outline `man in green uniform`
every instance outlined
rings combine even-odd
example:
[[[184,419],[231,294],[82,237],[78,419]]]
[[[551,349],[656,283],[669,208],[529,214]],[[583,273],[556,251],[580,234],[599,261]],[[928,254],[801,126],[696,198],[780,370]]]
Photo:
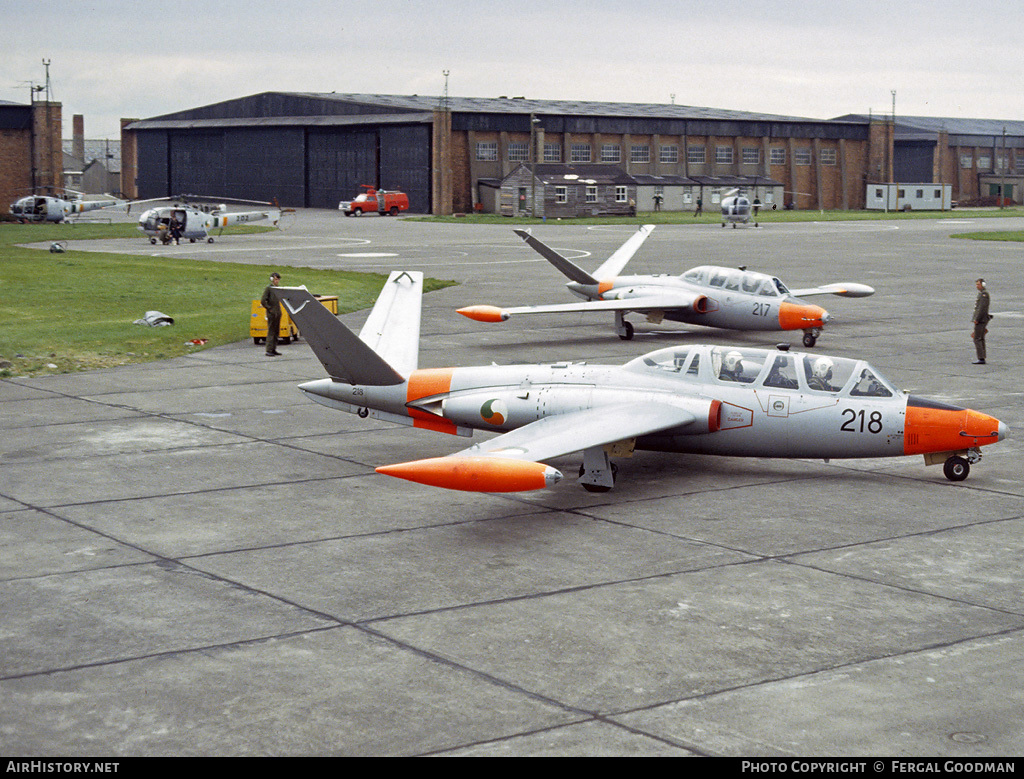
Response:
[[[266,351],[266,356],[280,356],[280,352],[276,351],[281,318],[280,304],[275,300],[271,292],[272,288],[278,286],[281,278],[279,273],[273,271],[270,275],[270,284],[265,288],[261,300],[261,305],[266,311],[267,324]]]
[[[984,279],[980,278],[976,282],[978,294],[973,315],[973,321],[974,327],[972,337],[975,343],[978,360],[974,364],[986,364],[986,351],[985,336],[987,332],[987,325],[991,318],[989,312],[990,298],[985,285]]]

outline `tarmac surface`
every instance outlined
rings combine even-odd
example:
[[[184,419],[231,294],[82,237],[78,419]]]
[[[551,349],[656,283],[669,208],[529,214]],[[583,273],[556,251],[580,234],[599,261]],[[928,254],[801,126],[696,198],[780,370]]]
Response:
[[[167,362],[0,383],[0,754],[11,756],[269,755],[992,756],[1024,754],[1024,686],[1024,482],[1022,478],[1024,291],[1020,244],[955,240],[949,234],[984,229],[1021,229],[1024,220],[966,220],[950,218],[918,221],[658,227],[628,266],[633,273],[680,272],[697,264],[742,264],[777,275],[792,287],[835,281],[867,282],[878,290],[868,299],[817,298],[835,317],[813,351],[867,359],[901,388],[989,413],[1010,425],[1011,439],[989,447],[966,481],[954,484],[918,456],[880,460],[760,460],[643,452],[620,462],[617,486],[607,494],[587,494],[570,477],[548,491],[506,495],[448,492],[378,475],[375,466],[456,452],[467,440],[337,413],[306,400],[295,386],[324,373],[303,340],[282,347],[285,357],[270,360],[248,339]],[[286,284],[301,284],[303,265],[373,271],[412,269],[461,284],[424,296],[421,367],[570,360],[619,363],[672,343],[799,344],[799,333],[743,333],[647,324],[635,314],[636,339],[619,341],[609,315],[529,316],[487,326],[454,314],[460,305],[569,301],[560,276],[504,226],[444,225],[303,210],[289,230],[173,247],[151,246],[142,239],[72,243],[77,248],[279,265]],[[586,227],[566,222],[538,224],[534,232],[591,269],[629,237],[631,226]],[[970,321],[978,275],[987,278],[993,302],[988,365],[975,366]],[[249,300],[237,302],[241,334],[248,332]],[[357,330],[366,311],[341,317]],[[552,463],[572,474],[574,457]],[[253,276],[254,298],[266,281]]]

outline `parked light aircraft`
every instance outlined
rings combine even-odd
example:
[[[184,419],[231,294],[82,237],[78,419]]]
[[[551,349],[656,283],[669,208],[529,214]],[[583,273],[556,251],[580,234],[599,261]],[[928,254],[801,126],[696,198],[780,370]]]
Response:
[[[274,226],[278,225],[284,210],[275,204],[255,201],[237,201],[269,206],[261,210],[228,213],[226,205],[221,204],[210,210],[206,210],[185,201],[199,199],[191,195],[173,199],[181,202],[147,209],[139,217],[138,229],[148,236],[151,244],[170,242],[170,231],[172,219],[181,226],[181,238],[194,242],[205,238],[210,244],[214,242],[211,231],[235,225],[265,220],[270,220]],[[131,206],[155,201],[144,200],[132,202],[128,209],[130,214]],[[169,198],[156,198],[163,201]]]
[[[654,225],[644,225],[634,234],[591,275],[525,230],[514,230],[520,237],[568,278],[567,289],[586,302],[504,308],[487,305],[478,305],[459,309],[458,313],[481,322],[502,322],[517,314],[567,312],[614,311],[617,335],[625,341],[634,336],[634,326],[624,318],[629,311],[646,314],[648,322],[657,324],[664,320],[728,329],[757,331],[804,330],[803,346],[813,347],[830,315],[824,308],[804,302],[800,297],[827,294],[862,298],[874,294],[874,288],[863,284],[839,283],[790,291],[778,278],[740,268],[698,266],[677,277],[665,274],[626,276],[618,275],[653,229]]]
[[[442,488],[484,492],[509,492],[539,489],[558,483],[563,474],[543,461],[582,451],[579,482],[589,491],[605,491],[613,487],[615,470],[609,456],[628,456],[634,449],[736,456],[787,458],[860,458],[923,454],[927,465],[944,462],[947,478],[961,481],[981,456],[980,447],[1007,438],[1007,426],[986,414],[906,394],[862,360],[762,349],[699,345],[664,348],[617,366],[561,363],[428,369],[418,369],[422,272],[393,271],[358,337],[302,287],[272,288],[330,376],[300,384],[300,389],[318,403],[361,416],[469,437],[477,429],[500,434],[450,455],[378,467],[380,473]]]
[[[104,199],[86,200],[76,197],[67,199],[49,195],[31,195],[19,199],[10,205],[10,213],[21,222],[48,222],[59,223],[72,216],[90,211],[109,207],[125,205],[128,201],[109,197]]]

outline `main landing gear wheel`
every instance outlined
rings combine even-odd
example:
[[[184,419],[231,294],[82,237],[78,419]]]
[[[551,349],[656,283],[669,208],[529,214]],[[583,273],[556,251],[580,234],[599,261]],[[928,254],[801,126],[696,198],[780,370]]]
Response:
[[[970,471],[970,465],[967,459],[959,456],[951,456],[944,462],[944,474],[948,480],[956,482],[966,479]]]
[[[625,340],[632,340],[634,336],[634,326],[626,320],[618,334],[620,339]]]

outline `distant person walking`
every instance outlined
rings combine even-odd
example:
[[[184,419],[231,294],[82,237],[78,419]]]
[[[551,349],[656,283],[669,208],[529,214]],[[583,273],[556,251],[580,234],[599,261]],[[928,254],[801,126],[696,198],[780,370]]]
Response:
[[[280,356],[280,352],[276,351],[281,318],[280,304],[274,297],[271,290],[279,285],[280,279],[280,274],[273,271],[270,275],[270,282],[263,292],[261,303],[266,312],[267,325],[266,348],[266,356]]]
[[[985,337],[987,333],[987,324],[992,318],[989,313],[990,297],[986,287],[984,279],[980,278],[975,282],[978,293],[972,319],[974,326],[972,336],[975,343],[977,359],[974,364],[986,365],[986,348]]]
[[[694,218],[701,216],[703,207],[703,202],[702,197],[698,196],[696,203],[696,208],[694,214]]]

